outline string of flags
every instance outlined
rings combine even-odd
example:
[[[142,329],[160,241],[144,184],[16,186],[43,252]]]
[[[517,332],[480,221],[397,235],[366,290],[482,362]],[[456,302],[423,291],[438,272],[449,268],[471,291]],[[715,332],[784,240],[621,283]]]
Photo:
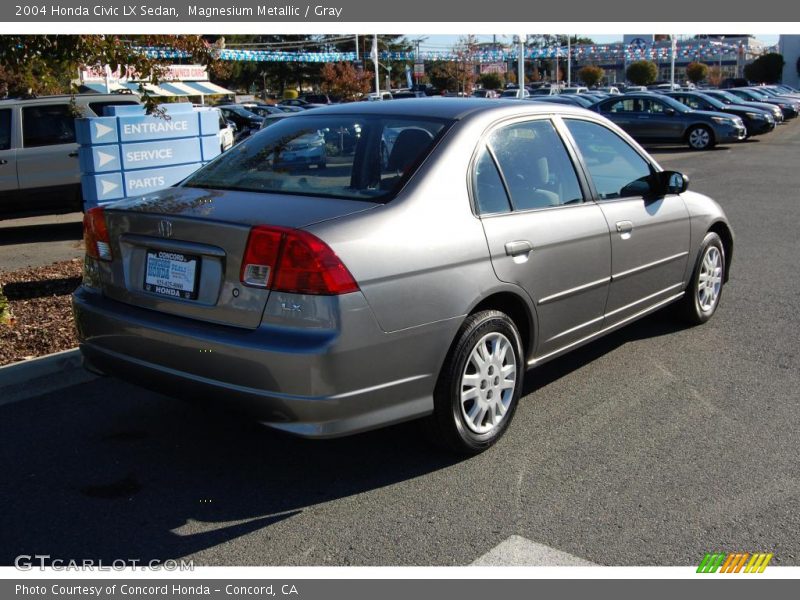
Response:
[[[576,45],[569,48],[562,46],[527,48],[524,53],[526,59],[566,59],[570,53],[574,60],[588,59],[665,60],[671,59],[671,44],[641,46],[618,43],[602,45]],[[351,62],[356,60],[356,52],[325,52],[234,49],[222,49],[216,51],[219,59],[225,61],[326,63],[333,62]],[[379,53],[379,60],[420,62],[433,61],[469,61],[483,63],[516,60],[519,51],[515,48],[508,50],[490,50],[478,49],[470,51],[447,50],[399,51],[383,51]],[[742,43],[704,42],[678,43],[675,53],[676,58],[707,58],[740,53],[746,46]],[[174,49],[149,47],[139,49],[151,58],[167,59],[188,58],[188,53]]]

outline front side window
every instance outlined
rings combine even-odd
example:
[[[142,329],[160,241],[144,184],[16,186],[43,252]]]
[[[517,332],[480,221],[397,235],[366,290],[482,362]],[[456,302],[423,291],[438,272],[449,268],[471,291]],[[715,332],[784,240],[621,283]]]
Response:
[[[652,172],[650,164],[624,140],[611,130],[599,124],[587,121],[574,119],[564,119],[566,124],[583,158],[601,200],[605,200],[628,197],[639,197],[647,195],[651,189],[651,180]]]
[[[22,122],[23,130],[23,146],[28,148],[72,143],[76,142],[75,129],[75,117],[70,106],[66,103],[57,105],[31,106],[23,108]]]
[[[11,147],[11,109],[2,109],[0,112],[0,150],[9,150]]]
[[[616,113],[622,113],[643,112],[644,110],[642,98],[626,98],[603,105],[603,112]]]
[[[201,169],[188,179],[185,185],[192,187],[319,196],[372,201],[386,200],[396,193],[430,151],[451,121],[406,117],[304,114],[280,120],[239,145],[235,149]]]
[[[507,187],[514,210],[525,210],[579,203],[583,201],[583,196],[573,164],[559,135],[550,120],[539,120],[506,126],[493,132],[489,140],[489,146],[494,154]]]

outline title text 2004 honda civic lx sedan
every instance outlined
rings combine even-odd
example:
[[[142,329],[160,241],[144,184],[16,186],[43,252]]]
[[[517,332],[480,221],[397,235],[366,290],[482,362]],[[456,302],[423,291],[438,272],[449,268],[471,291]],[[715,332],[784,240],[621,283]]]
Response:
[[[270,427],[308,437],[335,437],[421,417],[433,435],[459,451],[478,452],[495,442],[508,427],[517,406],[525,371],[675,301],[689,320],[700,324],[714,315],[730,268],[733,234],[721,208],[709,198],[686,190],[687,178],[661,169],[631,138],[599,114],[567,106],[474,99],[417,99],[408,101],[324,107],[274,124],[206,166],[175,188],[90,210],[85,219],[86,264],[84,282],[74,295],[74,311],[86,366],[171,394],[242,406]],[[325,137],[325,167],[295,164],[284,155],[311,134]],[[396,136],[389,155],[382,161],[380,147],[388,129]]]

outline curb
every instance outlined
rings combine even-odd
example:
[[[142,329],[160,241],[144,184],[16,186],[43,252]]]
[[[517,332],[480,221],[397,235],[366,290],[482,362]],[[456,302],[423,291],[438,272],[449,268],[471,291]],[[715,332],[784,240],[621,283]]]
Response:
[[[31,398],[63,388],[90,381],[98,377],[83,368],[81,355],[78,347],[70,350],[58,352],[37,358],[14,363],[0,367],[0,405],[7,404]]]

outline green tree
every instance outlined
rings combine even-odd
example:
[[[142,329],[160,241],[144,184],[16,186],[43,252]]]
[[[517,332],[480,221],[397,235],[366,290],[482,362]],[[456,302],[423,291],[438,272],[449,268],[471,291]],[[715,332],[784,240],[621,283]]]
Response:
[[[785,62],[783,56],[778,53],[768,53],[761,56],[751,63],[744,67],[744,74],[746,78],[752,81],[771,84],[780,82],[782,78],[782,73]]]
[[[84,68],[106,65],[123,65],[131,68],[149,83],[157,84],[163,79],[166,66],[174,62],[172,58],[157,58],[140,51],[142,47],[171,49],[186,53],[185,60],[206,65],[212,70],[219,66],[214,53],[215,48],[207,39],[197,35],[141,35],[124,37],[113,35],[2,35],[0,39],[0,54],[3,58],[0,68],[0,93],[11,95],[73,93],[77,91],[71,80],[77,71]],[[158,101],[141,88],[143,100],[149,111],[153,111]]]
[[[490,73],[485,73],[480,76],[479,80],[484,89],[492,90],[496,90],[501,88],[503,84],[501,78],[499,74],[492,72],[488,72]]]
[[[601,67],[593,65],[588,65],[581,68],[578,72],[579,79],[588,87],[592,87],[601,82],[605,75],[605,71]]]
[[[689,81],[696,84],[706,79],[709,72],[709,67],[704,63],[694,61],[690,63],[686,68],[686,74]]]
[[[636,85],[648,85],[652,83],[656,80],[658,73],[658,68],[656,64],[650,61],[644,60],[640,60],[631,63],[626,70],[626,79]]]

